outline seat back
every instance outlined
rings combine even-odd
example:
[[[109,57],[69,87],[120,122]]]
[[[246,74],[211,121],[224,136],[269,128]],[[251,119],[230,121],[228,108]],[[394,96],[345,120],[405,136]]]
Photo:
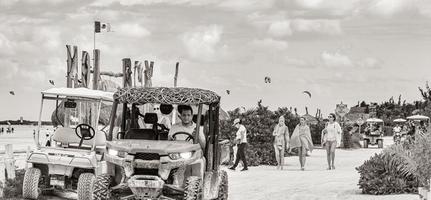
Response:
[[[157,136],[156,132],[152,129],[131,129],[126,132],[124,139],[136,139],[153,140],[157,140]]]
[[[79,144],[80,140],[80,138],[76,135],[75,130],[74,128],[60,127],[58,127],[54,133],[52,137],[52,141],[59,142],[63,144]],[[96,141],[96,146],[104,146],[106,142],[106,136],[104,132],[98,131],[97,131],[96,135],[90,140],[85,140],[83,141],[83,145],[85,145],[92,146],[95,139]]]
[[[150,129],[131,129],[127,131],[124,138],[127,139],[138,139],[153,140],[157,140],[157,135],[158,135],[157,131],[157,127],[158,117],[156,113],[146,113],[144,116],[144,122],[147,124],[152,124],[152,128]]]

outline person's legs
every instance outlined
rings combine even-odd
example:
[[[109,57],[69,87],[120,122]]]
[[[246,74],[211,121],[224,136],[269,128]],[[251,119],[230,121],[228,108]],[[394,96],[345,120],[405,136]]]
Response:
[[[326,141],[324,145],[325,150],[326,148],[327,158],[328,170],[332,169],[331,168],[331,164],[330,153],[330,148],[331,144],[330,146],[330,141]]]
[[[298,155],[301,168],[301,170],[304,166],[302,157],[303,155],[302,149],[303,151],[302,147],[299,147],[298,150]]]
[[[305,147],[302,147],[302,156],[303,162],[302,160],[303,166],[304,169],[306,162],[306,157],[307,151]]]
[[[279,156],[280,156],[279,161],[280,159],[280,169],[283,170],[284,162],[284,154],[285,150],[284,145],[283,147],[280,151]]]
[[[232,169],[235,170],[235,169],[239,163],[241,156],[240,158],[241,150],[241,145],[237,145],[239,146],[237,152],[236,150],[235,162],[233,166],[228,169]]]
[[[243,143],[241,144],[242,148],[242,157],[241,159],[243,163],[243,170],[246,169],[248,169],[248,167],[246,159],[246,153],[245,153],[246,151],[247,143]]]
[[[276,144],[272,145],[274,146],[274,150],[277,164],[277,170],[279,168],[280,164],[280,157],[279,153],[280,155],[279,151],[280,152],[277,145]]]
[[[335,168],[334,162],[335,156],[336,143],[335,141],[331,143],[330,153],[331,155],[331,160],[332,166],[331,164],[332,169],[336,169]]]

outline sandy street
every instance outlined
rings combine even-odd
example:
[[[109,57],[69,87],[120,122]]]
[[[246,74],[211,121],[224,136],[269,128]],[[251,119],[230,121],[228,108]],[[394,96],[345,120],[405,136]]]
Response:
[[[275,167],[269,166],[250,167],[248,171],[243,172],[239,171],[240,167],[235,171],[228,170],[229,178],[229,199],[236,200],[263,200],[267,199],[276,200],[357,200],[419,200],[418,195],[393,195],[381,196],[363,195],[357,185],[359,179],[359,175],[354,167],[360,166],[367,158],[382,150],[375,147],[368,149],[347,150],[337,149],[336,154],[336,169],[331,171],[327,170],[326,157],[326,152],[322,149],[316,149],[307,159],[305,171],[300,171],[298,156],[286,157],[285,162],[286,165],[284,171],[277,171]],[[384,142],[391,140],[391,138],[387,138]]]

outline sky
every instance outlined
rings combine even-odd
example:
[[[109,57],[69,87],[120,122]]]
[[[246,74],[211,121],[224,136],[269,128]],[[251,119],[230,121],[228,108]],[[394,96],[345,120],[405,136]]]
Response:
[[[48,80],[54,80],[56,87],[64,87],[66,83],[66,44],[78,46],[79,50],[93,51],[93,33],[95,20],[111,24],[111,31],[96,34],[96,46],[101,52],[101,71],[121,72],[123,58],[141,61],[154,61],[153,86],[173,86],[175,63],[180,62],[178,86],[195,87],[213,90],[221,96],[222,106],[226,111],[239,107],[253,108],[260,99],[271,109],[282,107],[297,107],[300,114],[304,114],[306,105],[313,116],[318,107],[324,113],[333,112],[336,104],[342,102],[354,107],[358,101],[381,102],[400,95],[408,101],[421,100],[418,86],[423,87],[431,78],[431,1],[423,0],[0,0],[0,120],[24,118],[37,121],[39,110],[41,91],[53,87]],[[263,82],[266,75],[272,79],[270,84]],[[313,93],[311,98],[301,92],[306,91]],[[120,78],[106,78],[121,83]],[[12,89],[16,95],[8,94]],[[230,89],[230,96],[225,92]]]

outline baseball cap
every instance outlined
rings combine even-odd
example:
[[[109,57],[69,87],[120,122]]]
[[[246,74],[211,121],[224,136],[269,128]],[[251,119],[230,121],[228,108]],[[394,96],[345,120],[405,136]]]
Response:
[[[233,123],[233,127],[234,126],[239,123],[240,123],[240,119],[238,118],[236,118]]]

